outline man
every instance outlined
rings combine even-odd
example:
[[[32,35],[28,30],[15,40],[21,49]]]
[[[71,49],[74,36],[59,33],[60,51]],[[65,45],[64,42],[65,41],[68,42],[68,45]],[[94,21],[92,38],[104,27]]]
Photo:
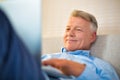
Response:
[[[22,41],[18,36],[14,30],[9,20],[3,11],[0,8],[0,80],[45,80],[42,74],[42,72],[39,62],[38,64],[36,60],[35,57],[33,57],[27,49]]]
[[[98,27],[97,22],[94,16],[86,12],[77,10],[74,10],[71,15],[67,24],[64,36],[64,48],[63,48],[61,53],[59,53],[43,55],[43,60],[42,64],[45,65],[50,65],[62,71],[62,73],[71,76],[69,75],[75,76],[75,79],[72,80],[119,80],[119,79],[115,71],[112,66],[108,63],[96,57],[94,57],[91,55],[90,54],[90,48],[92,44],[93,43],[94,43],[96,39],[96,35],[97,29]],[[61,80],[65,80],[67,79],[63,79]]]

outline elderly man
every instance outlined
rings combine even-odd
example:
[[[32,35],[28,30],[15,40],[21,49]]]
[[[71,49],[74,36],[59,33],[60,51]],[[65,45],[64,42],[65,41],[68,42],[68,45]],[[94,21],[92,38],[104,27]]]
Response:
[[[43,55],[42,58],[42,64],[45,65],[50,65],[62,71],[62,73],[70,76],[71,75],[76,77],[72,80],[119,80],[119,79],[113,67],[108,63],[98,58],[91,55],[90,54],[90,49],[93,42],[95,42],[96,38],[96,34],[97,30],[98,27],[97,22],[94,16],[86,12],[77,10],[74,10],[71,15],[67,24],[64,36],[64,48],[62,48],[62,52],[58,53]],[[66,79],[61,79],[64,80],[68,80]]]

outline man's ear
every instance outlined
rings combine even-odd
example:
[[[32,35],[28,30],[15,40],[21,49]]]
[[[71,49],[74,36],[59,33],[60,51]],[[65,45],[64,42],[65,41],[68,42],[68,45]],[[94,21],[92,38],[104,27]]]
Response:
[[[96,32],[93,32],[91,35],[91,43],[94,43],[96,40],[96,36],[97,38]]]

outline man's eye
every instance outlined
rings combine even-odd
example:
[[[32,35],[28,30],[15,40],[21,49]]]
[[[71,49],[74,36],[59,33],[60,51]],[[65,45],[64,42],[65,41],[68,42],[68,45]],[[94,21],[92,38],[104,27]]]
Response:
[[[82,31],[82,29],[78,28],[75,29],[78,31]]]
[[[70,28],[66,28],[66,31],[70,30]]]

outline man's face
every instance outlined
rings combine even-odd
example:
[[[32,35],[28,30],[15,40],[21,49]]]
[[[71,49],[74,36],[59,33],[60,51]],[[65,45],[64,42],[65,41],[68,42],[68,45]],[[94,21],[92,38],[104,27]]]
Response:
[[[91,23],[79,17],[70,17],[70,18],[66,27],[65,33],[64,36],[64,46],[68,51],[81,50],[86,50],[90,49],[90,47],[91,43],[95,41],[96,37],[96,34],[91,31],[91,26],[90,28],[91,24]]]

